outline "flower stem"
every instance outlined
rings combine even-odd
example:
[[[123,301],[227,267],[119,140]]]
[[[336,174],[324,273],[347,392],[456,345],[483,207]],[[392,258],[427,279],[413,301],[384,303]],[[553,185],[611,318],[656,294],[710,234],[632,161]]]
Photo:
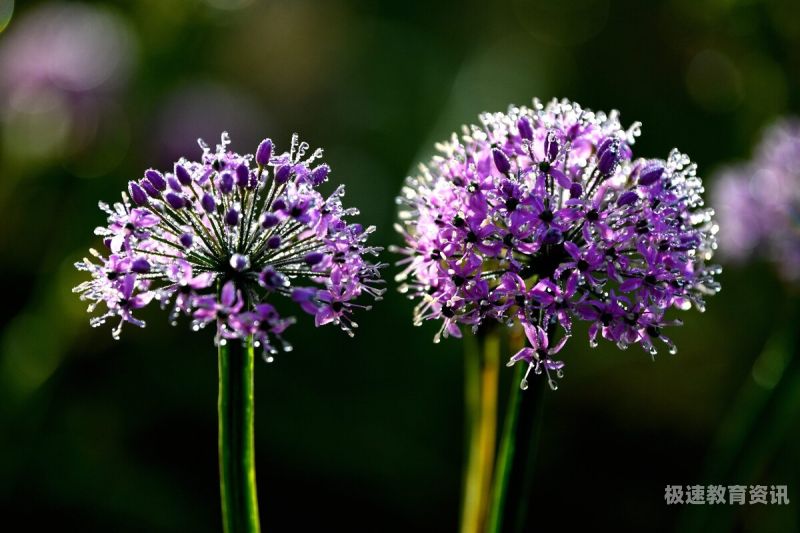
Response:
[[[525,365],[517,364],[515,369],[498,456],[487,531],[491,533],[501,533],[521,531],[525,524],[526,514],[529,507],[528,494],[530,489],[543,409],[544,388],[548,385],[541,375],[531,379],[529,389],[522,391],[519,385],[526,371]]]
[[[465,376],[466,434],[469,449],[465,469],[462,506],[461,533],[479,533],[483,531],[487,516],[495,449],[497,421],[497,403],[500,341],[497,332],[489,332],[465,338],[466,357]]]
[[[252,337],[245,342],[230,341],[219,346],[219,390],[218,403],[220,484],[224,533],[256,533],[260,531],[255,474],[254,431],[254,384],[253,380],[254,352]]]

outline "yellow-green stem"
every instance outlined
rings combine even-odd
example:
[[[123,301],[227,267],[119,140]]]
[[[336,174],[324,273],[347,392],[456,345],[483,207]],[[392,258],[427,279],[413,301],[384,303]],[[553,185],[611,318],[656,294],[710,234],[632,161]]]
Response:
[[[465,466],[462,507],[461,533],[479,533],[483,531],[486,522],[493,470],[497,422],[497,397],[499,366],[499,353],[500,341],[496,331],[465,338],[465,398],[468,451]]]
[[[233,340],[219,346],[219,394],[218,399],[219,459],[223,528],[225,533],[258,533],[260,529],[255,473],[254,414],[254,355],[253,342],[251,337],[245,343]]]

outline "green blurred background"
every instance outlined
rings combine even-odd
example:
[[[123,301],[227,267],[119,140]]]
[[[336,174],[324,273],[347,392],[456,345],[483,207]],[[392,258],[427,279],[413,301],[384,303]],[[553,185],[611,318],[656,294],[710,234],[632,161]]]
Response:
[[[0,312],[0,531],[31,531],[208,532],[220,530],[216,452],[216,360],[210,332],[195,335],[186,327],[171,328],[158,308],[146,311],[147,329],[131,328],[115,343],[108,328],[90,329],[83,304],[69,290],[83,278],[71,265],[98,243],[91,230],[105,220],[96,201],[116,199],[126,183],[151,166],[167,169],[179,155],[198,156],[197,136],[213,142],[227,129],[237,151],[250,152],[267,135],[284,147],[295,130],[313,146],[323,146],[335,180],[348,184],[347,204],[361,207],[360,222],[378,225],[375,241],[384,246],[399,242],[392,229],[395,196],[404,177],[433,152],[432,144],[485,110],[503,110],[509,103],[528,104],[531,98],[568,97],[596,110],[620,109],[623,123],[644,122],[637,154],[664,158],[674,145],[691,155],[706,178],[725,163],[746,158],[762,127],[779,115],[800,111],[800,4],[796,0],[548,1],[523,0],[442,2],[330,0],[164,0],[75,3],[0,0],[0,277],[4,282]],[[558,392],[548,395],[531,508],[530,530],[592,528],[628,531],[800,531],[800,425],[796,362],[797,294],[782,286],[765,264],[725,268],[722,294],[710,299],[707,313],[682,313],[686,325],[673,332],[681,352],[652,361],[641,350],[589,349],[582,330],[566,348],[567,375]],[[456,339],[433,345],[434,324],[411,327],[411,304],[395,292],[392,282],[386,299],[360,318],[355,340],[332,327],[316,329],[306,315],[288,333],[296,351],[256,369],[258,482],[263,523],[267,531],[456,531],[463,451],[462,346]],[[729,506],[703,517],[664,502],[665,484],[788,484],[791,506]],[[514,385],[505,371],[503,391]]]

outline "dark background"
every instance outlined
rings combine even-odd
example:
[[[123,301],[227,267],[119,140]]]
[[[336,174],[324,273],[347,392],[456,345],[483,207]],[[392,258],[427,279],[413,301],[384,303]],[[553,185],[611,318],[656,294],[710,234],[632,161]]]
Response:
[[[0,311],[0,529],[7,531],[99,531],[219,531],[216,443],[216,360],[210,332],[195,335],[184,325],[172,329],[160,309],[146,310],[147,329],[128,328],[115,343],[108,328],[91,329],[82,303],[69,290],[84,278],[71,265],[98,243],[91,230],[105,220],[95,203],[115,200],[126,183],[151,166],[167,169],[178,156],[197,157],[196,137],[216,142],[222,129],[231,132],[234,150],[249,152],[268,135],[284,149],[295,130],[313,146],[324,146],[334,182],[348,183],[347,204],[361,207],[360,222],[379,226],[374,240],[383,247],[396,242],[394,198],[405,176],[433,152],[433,144],[484,110],[504,110],[509,103],[529,104],[531,98],[567,97],[596,110],[620,109],[624,125],[640,119],[644,133],[634,147],[638,156],[665,157],[674,145],[692,156],[709,184],[720,165],[746,158],[764,126],[778,116],[800,110],[800,2],[783,1],[574,1],[430,2],[187,0],[56,4],[20,0],[0,4],[0,106],[0,267],[3,281]],[[588,348],[583,328],[568,345],[566,375],[558,392],[548,393],[530,516],[530,530],[568,530],[581,526],[620,531],[688,531],[706,519],[705,531],[799,531],[800,402],[794,362],[797,293],[782,285],[767,265],[726,266],[722,293],[710,299],[707,313],[681,313],[686,325],[673,331],[680,354],[651,359],[639,349]],[[256,369],[258,485],[265,531],[455,531],[458,522],[463,431],[462,346],[456,339],[433,345],[434,324],[411,327],[412,304],[396,293],[392,281],[386,299],[360,318],[355,340],[332,327],[317,329],[306,315],[287,334],[296,350]],[[791,506],[726,506],[703,518],[664,503],[665,484],[788,484]],[[78,17],[80,39],[65,37],[43,52],[36,47]],[[71,82],[58,81],[58,73],[36,78],[36,69],[49,62]],[[709,476],[728,453],[736,457],[725,472]],[[7,65],[29,65],[34,83]]]

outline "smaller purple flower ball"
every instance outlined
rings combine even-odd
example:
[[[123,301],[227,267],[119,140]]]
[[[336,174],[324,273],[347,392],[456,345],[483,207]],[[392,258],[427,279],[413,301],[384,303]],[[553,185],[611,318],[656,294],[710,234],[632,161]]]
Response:
[[[373,230],[348,221],[355,210],[343,206],[344,187],[340,185],[326,197],[317,188],[328,176],[329,167],[319,162],[323,151],[311,150],[294,135],[288,150],[277,154],[271,141],[261,142],[254,157],[230,151],[227,134],[223,134],[221,143],[214,150],[200,140],[203,155],[196,161],[181,159],[166,176],[150,168],[139,183],[131,182],[120,203],[99,205],[107,216],[107,224],[96,229],[108,253],[93,251],[75,266],[91,277],[73,289],[89,304],[88,311],[101,310],[90,322],[93,327],[114,319],[113,337],[118,338],[123,324],[145,325],[136,312],[154,300],[171,309],[170,322],[174,324],[180,315],[189,315],[194,331],[213,324],[217,343],[250,339],[264,350],[264,358],[270,362],[278,349],[291,350],[282,333],[294,322],[294,317],[282,317],[271,303],[282,296],[313,316],[316,326],[332,323],[351,336],[357,326],[353,315],[371,307],[360,302],[365,298],[380,300],[384,292],[379,272],[383,265],[368,260],[381,250],[366,243]]]

